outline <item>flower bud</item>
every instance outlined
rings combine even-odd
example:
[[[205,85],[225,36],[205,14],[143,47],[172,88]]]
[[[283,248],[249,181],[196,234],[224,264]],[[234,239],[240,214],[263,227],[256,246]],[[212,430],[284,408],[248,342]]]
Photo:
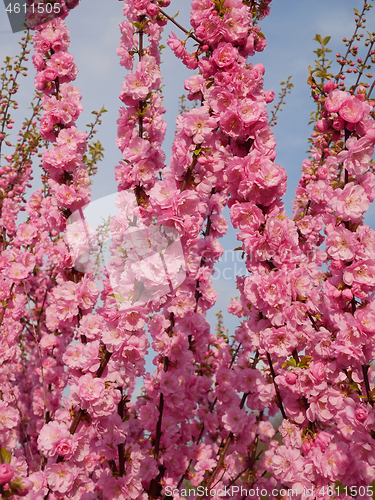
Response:
[[[270,90],[264,92],[264,96],[267,104],[273,102],[275,95],[274,91]]]
[[[297,377],[295,373],[291,372],[287,372],[285,376],[285,379],[288,384],[293,385],[294,385],[297,379]]]
[[[4,484],[9,482],[11,480],[14,475],[14,468],[10,464],[4,463],[5,464],[0,464],[0,484]]]
[[[329,81],[324,84],[323,87],[324,92],[328,93],[335,89],[336,85],[333,81]]]
[[[156,16],[158,12],[158,9],[157,5],[151,3],[151,4],[148,5],[146,11],[147,9],[147,13],[151,16]]]

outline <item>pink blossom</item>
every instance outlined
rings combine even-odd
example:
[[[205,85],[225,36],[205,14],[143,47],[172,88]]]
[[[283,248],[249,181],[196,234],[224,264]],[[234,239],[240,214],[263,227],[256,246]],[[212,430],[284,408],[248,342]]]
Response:
[[[359,328],[366,334],[368,334],[372,336],[375,335],[375,313],[374,309],[368,306],[363,307],[363,308],[356,310],[355,314],[355,318],[358,323]]]
[[[0,463],[0,483],[1,485],[10,482],[14,475],[14,469],[11,465],[6,463],[2,463],[1,465]]]
[[[373,261],[362,261],[356,262],[346,268],[343,275],[343,282],[350,286],[355,283],[371,287],[375,285],[375,265]]]
[[[220,125],[225,133],[234,138],[238,137],[242,132],[242,124],[240,119],[236,111],[230,108],[225,112],[221,114],[220,119]]]
[[[304,461],[298,449],[294,449],[288,448],[284,446],[280,446],[276,449],[276,453],[272,459],[272,467],[275,472],[282,480],[287,482],[295,480],[295,474],[302,471]]]
[[[344,160],[344,166],[348,171],[350,175],[356,175],[358,176],[364,174],[368,170],[370,161],[374,150],[374,139],[366,136],[359,139],[355,137],[351,137],[347,139],[345,144],[348,151],[343,151],[339,153],[338,158],[340,161]]]
[[[332,198],[331,203],[334,210],[335,210],[338,217],[345,221],[350,220],[356,222],[360,220],[363,214],[369,207],[369,201],[362,186],[355,185],[352,181],[345,186],[343,190],[339,189],[336,190],[338,193],[337,197]]]
[[[71,439],[62,438],[59,442],[56,447],[56,452],[59,456],[63,456],[66,460],[69,460],[73,455],[77,447],[78,443],[76,439],[69,438]]]
[[[19,423],[20,418],[19,413],[17,410],[10,406],[6,403],[0,399],[0,432],[6,430],[15,428]]]
[[[364,113],[364,108],[362,102],[355,96],[348,96],[346,100],[341,104],[338,111],[341,117],[345,120],[350,123],[355,123],[359,122],[362,118]]]
[[[98,378],[94,378],[88,374],[83,376],[79,380],[79,391],[78,393],[82,402],[83,402],[85,406],[97,402],[103,398],[105,393],[105,386],[104,381]]]
[[[347,93],[336,89],[337,90],[332,90],[326,98],[325,101],[325,107],[328,112],[338,112],[340,108],[340,107],[347,99],[349,97]]]
[[[239,434],[243,430],[246,420],[246,414],[242,408],[242,410],[238,409],[228,409],[225,413],[222,419],[225,429],[234,433],[235,434]]]
[[[213,129],[216,125],[216,120],[209,115],[207,106],[201,106],[203,107],[193,109],[188,113],[184,116],[182,124],[186,133],[190,137],[192,137],[195,144],[199,144],[207,140],[212,133]]]
[[[54,456],[57,452],[57,447],[62,440],[68,440],[72,438],[67,427],[65,424],[53,421],[45,425],[41,430],[39,434],[38,441],[38,445],[41,451],[47,456]]]
[[[56,464],[51,464],[47,465],[45,470],[47,477],[48,483],[51,489],[59,493],[67,493],[72,486],[74,481],[77,476],[77,468],[64,462]]]
[[[272,422],[260,421],[258,425],[258,431],[259,439],[263,442],[267,442],[271,439],[272,439],[275,434],[275,430],[271,423]]]
[[[186,52],[185,46],[184,43],[179,40],[174,32],[172,30],[172,36],[169,37],[167,41],[168,46],[169,46],[178,58],[182,58]]]
[[[327,248],[327,252],[332,258],[336,260],[351,261],[355,255],[358,244],[353,233],[347,229],[343,226],[333,227],[330,225],[326,227],[327,236],[326,242]]]
[[[292,448],[300,448],[302,443],[301,432],[300,427],[292,423],[288,420],[284,420],[279,428],[280,433],[283,437],[283,441],[286,446]]]
[[[321,471],[324,477],[331,481],[336,481],[342,479],[347,473],[350,462],[350,458],[348,452],[348,446],[343,443],[331,443],[324,453],[321,462]]]
[[[238,56],[238,53],[231,43],[225,43],[223,42],[218,44],[217,48],[213,51],[212,57],[216,64],[221,68],[232,65],[235,61]]]
[[[263,331],[262,340],[263,340],[262,344],[267,351],[267,352],[275,354],[281,357],[285,357],[291,354],[293,350],[297,345],[298,341],[291,331],[284,327],[279,328],[268,328]]]

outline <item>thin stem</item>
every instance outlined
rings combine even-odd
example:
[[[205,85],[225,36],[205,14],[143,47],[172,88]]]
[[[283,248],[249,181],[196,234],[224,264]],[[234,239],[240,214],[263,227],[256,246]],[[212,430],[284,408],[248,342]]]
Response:
[[[158,459],[159,451],[160,447],[160,443],[162,432],[161,430],[163,413],[164,405],[164,396],[162,392],[160,393],[159,408],[159,418],[157,423],[156,434],[155,444],[154,451],[154,457],[157,461]]]
[[[375,84],[375,80],[374,80],[371,86],[367,95],[367,99],[369,99],[372,92],[374,88]]]
[[[368,60],[368,59],[372,57],[372,54],[371,54],[375,40],[373,40],[369,45],[368,53],[367,54],[364,61],[363,62],[361,67],[362,67],[358,74],[357,80],[354,86],[354,89],[356,89],[359,83],[359,81],[363,74],[365,69],[366,69],[366,64]]]
[[[37,469],[37,465],[32,452],[28,435],[24,426],[22,413],[20,409],[12,387],[8,381],[9,390],[14,400],[15,407],[16,407],[19,413],[20,417],[20,427],[21,427],[24,438],[24,442],[26,442],[30,455],[34,465],[35,469]],[[24,445],[25,455],[26,457],[26,449]]]
[[[284,419],[287,419],[283,405],[281,395],[277,384],[275,381],[276,375],[273,366],[271,358],[269,353],[267,351],[267,359],[269,364],[272,377],[275,389],[279,407],[281,412]]]
[[[139,117],[139,137],[143,137],[143,118],[144,102],[140,100],[139,107],[140,112]],[[143,56],[143,29],[140,29],[139,34],[139,60],[140,62]],[[140,20],[141,24],[144,19],[144,16],[141,16]]]
[[[43,413],[43,421],[44,425],[46,424],[47,420],[47,393],[45,385],[44,371],[43,364],[42,354],[40,349],[38,337],[33,323],[31,323],[34,338],[36,346],[38,353],[39,361],[40,359],[41,373],[44,400]],[[26,291],[25,282],[24,284],[24,288],[25,294],[29,300],[29,298]],[[31,320],[31,310],[29,307],[30,318]]]
[[[171,17],[167,14],[159,7],[159,12],[170,21],[177,27],[181,30],[187,35],[193,39],[199,44],[201,44],[201,40],[200,42],[193,34],[188,31],[178,23]]]
[[[181,186],[180,191],[181,192],[183,192],[187,187],[191,177],[192,173],[193,170],[197,162],[198,156],[194,154],[193,160],[191,164],[188,168],[185,174],[184,179]]]
[[[364,378],[365,387],[367,396],[369,402],[373,407],[374,403],[373,400],[371,396],[370,386],[368,376],[369,365],[362,365],[362,370]]]
[[[222,450],[217,464],[214,470],[211,474],[208,480],[204,485],[207,489],[209,489],[222,465],[223,465],[226,454],[234,436],[233,432],[230,432],[226,440]],[[244,393],[240,405],[240,409],[242,409],[246,401],[247,397],[249,393]],[[197,496],[197,500],[201,500],[204,496],[204,494]]]
[[[12,86],[10,91],[8,91],[8,97],[6,107],[2,113],[5,118],[2,124],[1,132],[3,135],[6,123],[6,118],[12,101],[11,97],[17,92],[18,88],[17,79],[21,72],[22,71],[17,71],[12,81]],[[31,39],[31,36],[29,35],[29,31],[28,29],[25,38],[25,42],[22,46],[21,44],[22,50],[21,54],[18,57],[18,61],[16,61],[14,66],[17,67],[17,66],[21,69],[23,61],[25,60],[27,53],[27,47],[28,43]],[[4,77],[2,88],[0,94],[0,99],[3,95],[3,91],[5,87],[6,83],[6,79]],[[2,154],[1,150],[3,141],[2,139],[0,142],[0,166],[1,164],[1,160]],[[8,62],[7,67],[10,66]]]
[[[177,489],[179,489],[191,465],[192,465],[193,459],[190,459],[189,463],[186,469],[182,475],[181,476],[179,482],[177,486]],[[230,370],[232,367],[239,350],[241,346],[241,344],[239,344],[236,349],[233,355],[232,354],[232,359],[229,368]],[[199,435],[195,443],[199,444],[201,439],[202,439],[205,428],[205,424],[202,424],[202,427]],[[215,396],[215,400],[209,406],[209,410],[211,413],[218,399]]]
[[[205,488],[209,489],[218,472],[222,466],[224,462],[225,457],[234,435],[231,431],[225,443],[220,455],[217,465],[214,470],[211,474],[206,484],[205,483]],[[197,500],[201,500],[204,496],[204,494],[197,496]]]
[[[125,473],[125,442],[118,444],[119,464],[119,473],[122,477]],[[125,409],[123,391],[122,387],[118,387],[121,393],[121,399],[118,405],[118,413],[121,419],[123,419],[124,415],[124,411]]]
[[[1,326],[5,315],[6,309],[7,309],[10,298],[11,298],[14,286],[14,282],[13,282],[10,289],[9,297],[6,301],[4,307],[3,305],[3,309],[1,313],[0,320],[0,328]]]
[[[164,407],[164,396],[162,392],[160,393],[159,406],[159,416],[156,429],[156,435],[154,449],[154,458],[158,461],[158,457],[160,448],[160,443],[162,432],[161,430],[163,413]],[[164,361],[164,372],[168,372],[169,363],[169,359],[166,357]]]
[[[342,70],[346,63],[346,59],[349,54],[351,50],[351,46],[353,43],[356,37],[358,29],[365,12],[365,7],[367,3],[366,0],[365,0],[363,8],[361,13],[358,17],[358,21],[356,21],[356,27],[353,35],[348,45],[347,51],[345,55],[342,59],[344,62],[340,63],[341,68],[340,69],[338,74],[337,74],[335,79],[336,83],[337,83],[342,73]]]

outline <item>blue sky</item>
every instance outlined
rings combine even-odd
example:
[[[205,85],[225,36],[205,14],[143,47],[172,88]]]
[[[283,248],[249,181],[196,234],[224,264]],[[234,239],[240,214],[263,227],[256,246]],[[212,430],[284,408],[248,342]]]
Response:
[[[252,59],[253,64],[262,62],[266,68],[264,89],[279,92],[279,82],[292,75],[293,89],[274,129],[277,142],[277,162],[285,168],[288,174],[288,189],[285,199],[287,213],[291,215],[292,200],[300,175],[300,169],[308,147],[307,138],[313,130],[307,125],[314,106],[307,83],[308,65],[314,65],[314,51],[318,45],[312,40],[317,33],[331,36],[332,57],[335,66],[335,53],[345,51],[342,37],[350,37],[354,29],[353,8],[362,9],[363,0],[316,0],[312,3],[305,0],[274,0],[271,5],[271,15],[260,24],[268,42],[265,51]],[[96,139],[101,141],[105,148],[105,160],[101,163],[93,184],[92,199],[96,200],[115,192],[114,168],[122,156],[115,144],[118,109],[121,103],[118,98],[125,73],[115,52],[120,38],[118,24],[122,19],[122,3],[117,0],[81,0],[80,5],[72,11],[66,21],[71,31],[71,50],[79,69],[79,74],[74,84],[82,92],[84,111],[78,122],[78,127],[84,130],[85,124],[92,121],[91,111],[104,105],[108,110]],[[175,58],[168,47],[163,52],[164,102],[167,112],[165,116],[168,126],[165,150],[168,158],[174,134],[175,120],[178,110],[178,97],[184,93],[184,80],[192,74]],[[7,55],[15,55],[18,51],[18,42],[21,35],[11,33],[4,5],[0,2],[0,62]],[[16,120],[15,131],[23,116],[31,114],[28,108],[33,89],[34,68],[31,68],[29,76],[21,81],[21,90],[19,94],[19,111],[13,116]],[[234,279],[221,279],[214,279],[214,285],[219,293],[219,299],[210,317],[220,308],[225,312],[230,297],[236,295]],[[178,22],[189,29],[189,2],[185,0],[173,0],[166,10],[171,16],[179,11]],[[242,265],[228,251],[221,268],[231,267],[226,276],[234,278],[234,265],[237,261],[237,270]],[[369,31],[375,31],[375,10],[372,9],[367,17],[367,27]],[[234,232],[230,231],[222,242],[226,250],[233,248]],[[237,323],[236,318],[225,315],[226,322],[233,332]],[[168,35],[172,30],[181,35],[176,28],[169,24],[164,28]],[[368,223],[374,221],[375,212],[373,207],[369,210]],[[38,172],[35,172],[34,189],[37,189]]]

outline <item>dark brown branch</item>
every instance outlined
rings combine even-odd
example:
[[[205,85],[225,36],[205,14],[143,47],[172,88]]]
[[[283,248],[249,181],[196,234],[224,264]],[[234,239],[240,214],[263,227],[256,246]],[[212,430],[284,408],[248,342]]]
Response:
[[[276,375],[273,366],[271,358],[269,353],[267,351],[267,359],[269,364],[272,377],[276,393],[278,404],[280,410],[284,419],[288,418],[287,417],[284,409],[280,392],[277,384],[275,381]]]
[[[159,408],[159,418],[157,423],[156,434],[155,444],[154,451],[154,457],[157,461],[158,459],[160,444],[161,437],[162,431],[161,433],[162,420],[164,405],[164,397],[162,392],[160,393]]]
[[[367,99],[369,99],[372,92],[374,88],[375,84],[375,80],[374,80],[367,94]]]
[[[118,444],[119,464],[119,473],[122,477],[125,473],[125,442]],[[121,399],[118,405],[118,413],[122,420],[124,417],[124,412],[125,408],[123,391],[122,387],[118,387],[121,393]]]
[[[188,168],[185,174],[184,179],[181,186],[180,191],[181,192],[183,192],[186,188],[187,187],[191,177],[192,173],[193,170],[197,162],[198,156],[194,154],[193,160],[191,165]]]
[[[371,396],[371,392],[370,387],[368,376],[369,365],[362,365],[362,371],[363,373],[365,386],[367,398],[370,404],[373,406],[374,402]]]
[[[143,120],[144,102],[140,100],[139,107],[139,113],[140,111],[139,118],[139,137],[143,137]],[[139,32],[139,60],[140,62],[143,56],[143,29],[141,28]],[[144,16],[141,16],[140,21],[141,24],[144,20]]]
[[[105,349],[104,354],[101,361],[100,365],[95,375],[95,378],[100,378],[102,375],[109,361],[112,354],[111,352],[107,351],[107,349]]]
[[[187,35],[193,39],[199,44],[201,44],[201,43],[193,34],[188,31],[178,23],[171,17],[167,14],[159,7],[159,12],[170,21],[177,27],[181,30]]]

